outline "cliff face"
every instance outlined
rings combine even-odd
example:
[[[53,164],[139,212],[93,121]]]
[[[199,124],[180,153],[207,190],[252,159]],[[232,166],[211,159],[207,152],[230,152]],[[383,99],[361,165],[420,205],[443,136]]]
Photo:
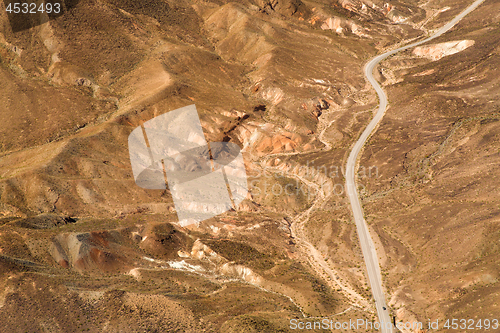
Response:
[[[472,40],[465,40],[461,41],[454,41],[448,42],[432,45],[417,47],[413,50],[413,54],[422,57],[427,58],[434,61],[439,60],[444,57],[460,52],[474,45],[476,41]]]

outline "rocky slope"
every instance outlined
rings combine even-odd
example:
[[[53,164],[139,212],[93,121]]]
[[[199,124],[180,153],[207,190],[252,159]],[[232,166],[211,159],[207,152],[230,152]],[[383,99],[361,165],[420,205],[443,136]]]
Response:
[[[498,161],[497,126],[499,112],[498,91],[498,66],[499,60],[498,15],[488,15],[499,10],[498,2],[487,1],[451,31],[430,45],[423,46],[391,58],[380,66],[380,71],[387,79],[386,87],[391,104],[379,129],[365,150],[361,164],[385,164],[380,169],[380,179],[370,179],[365,193],[364,202],[369,220],[381,239],[387,258],[384,269],[391,302],[400,318],[439,319],[444,321],[448,318],[489,318],[497,315],[499,285],[498,254],[499,233],[496,170],[494,166]]]
[[[353,305],[352,294],[368,303],[370,297],[355,233],[342,189],[344,160],[350,145],[369,119],[377,100],[362,76],[363,63],[388,45],[419,37],[443,23],[465,3],[461,1],[400,2],[364,1],[249,0],[235,1],[144,1],[65,1],[65,13],[43,24],[15,31],[2,6],[0,43],[0,316],[8,319],[0,331],[96,331],[275,332],[289,330],[288,319],[327,315],[335,319],[373,317],[372,309]],[[471,145],[494,121],[478,111],[470,120],[455,117],[469,104],[478,103],[473,97],[463,100],[447,78],[453,72],[460,87],[483,97],[484,89],[494,89],[494,75],[489,73],[495,53],[486,41],[496,30],[479,31],[480,26],[497,22],[486,15],[473,21],[477,29],[394,59],[379,73],[390,90],[389,100],[408,105],[400,96],[411,96],[438,79],[443,91],[418,105],[429,110],[417,121],[407,115],[381,127],[361,166],[366,166],[367,211],[377,217],[376,208],[389,204],[385,190],[401,199],[395,184],[419,181],[421,192],[430,191],[425,179],[445,171],[429,171],[440,155],[461,152],[440,142],[446,124],[455,124],[451,142],[461,142],[460,147]],[[127,146],[128,134],[143,122],[161,114],[193,103],[197,106],[207,141],[235,141],[243,150],[252,194],[236,210],[186,228],[179,227],[169,191],[140,189],[133,181]],[[424,256],[439,253],[433,246],[421,258],[409,250],[409,239],[398,243],[386,234],[381,222],[373,226],[387,257],[388,268],[403,252],[402,261],[387,281],[394,305],[422,317],[446,291],[413,306],[399,296],[414,278],[412,265]],[[304,222],[304,236],[334,276],[320,274],[291,231],[291,222],[311,207],[315,208]],[[405,140],[399,129],[415,123],[415,133],[432,133],[401,149],[386,144],[394,137]],[[482,51],[473,62],[479,72],[472,82],[466,72],[455,71],[461,59],[478,48]],[[317,197],[317,185],[334,192],[321,207],[311,206]],[[419,56],[457,60],[439,68]],[[493,255],[495,249],[484,243],[484,255]],[[406,154],[403,176],[399,165],[403,150]],[[495,236],[494,224],[488,229],[475,231]],[[382,172],[371,178],[371,166],[377,166]],[[399,289],[393,286],[399,277],[406,279]],[[448,192],[448,181],[435,188]],[[488,283],[496,279],[494,272],[487,272]],[[422,144],[431,136],[437,144]],[[379,136],[385,145],[375,145]],[[450,109],[440,108],[443,100]]]

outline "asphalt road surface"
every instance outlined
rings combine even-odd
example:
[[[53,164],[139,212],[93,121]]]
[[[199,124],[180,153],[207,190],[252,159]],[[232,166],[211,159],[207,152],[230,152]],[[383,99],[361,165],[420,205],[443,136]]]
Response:
[[[372,59],[365,67],[365,76],[377,92],[380,101],[379,108],[373,119],[366,128],[359,139],[355,144],[348,158],[346,166],[346,187],[357,229],[357,231],[361,246],[374,299],[379,320],[382,326],[380,331],[384,333],[391,333],[395,331],[390,317],[383,290],[377,253],[369,232],[363,213],[357,189],[355,183],[357,160],[361,150],[371,134],[382,119],[386,110],[388,103],[387,96],[381,87],[373,77],[373,71],[377,64],[388,57],[398,52],[423,44],[436,38],[445,33],[463,18],[485,1],[483,0],[477,0],[463,12],[428,38],[382,54]],[[384,306],[387,310],[383,310]]]

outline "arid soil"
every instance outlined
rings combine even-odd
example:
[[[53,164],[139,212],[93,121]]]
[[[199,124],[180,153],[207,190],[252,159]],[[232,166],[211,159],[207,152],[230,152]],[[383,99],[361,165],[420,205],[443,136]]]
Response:
[[[67,2],[66,12],[44,24],[14,32],[1,3],[0,26],[0,319],[0,332],[288,332],[290,318],[375,319],[355,229],[343,191],[343,168],[349,149],[370,118],[378,100],[363,76],[363,63],[386,48],[427,35],[462,10],[468,1],[392,2],[356,0],[159,1],[94,0]],[[392,57],[380,66],[379,77],[386,87],[391,105],[387,116],[365,150],[359,167],[365,208],[380,253],[391,310],[399,320],[494,315],[498,299],[498,224],[495,219],[495,128],[498,105],[498,15],[498,4],[489,1],[434,45]],[[127,145],[128,134],[143,122],[163,113],[191,104],[197,106],[207,141],[231,141],[242,147],[252,194],[235,210],[186,228],[179,226],[169,191],[141,189],[134,184]]]
[[[387,259],[383,268],[391,304],[402,317],[416,316],[419,320],[458,318],[485,319],[498,317],[499,283],[499,219],[496,168],[499,150],[497,141],[499,116],[498,85],[499,44],[498,24],[500,17],[488,13],[498,12],[499,4],[493,1],[487,1],[452,30],[430,45],[392,57],[379,67],[388,80],[386,87],[391,105],[379,129],[367,147],[361,163],[380,165],[380,177],[375,182],[370,179],[364,197],[364,204],[370,223],[379,236]],[[428,50],[426,60],[421,59],[421,50]],[[456,46],[461,40],[463,46],[459,53]]]

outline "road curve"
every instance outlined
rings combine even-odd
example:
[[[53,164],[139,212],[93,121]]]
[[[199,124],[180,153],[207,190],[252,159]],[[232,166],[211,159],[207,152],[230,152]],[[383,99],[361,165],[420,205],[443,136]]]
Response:
[[[383,290],[379,263],[377,253],[366,223],[362,209],[355,181],[356,169],[358,157],[363,147],[367,140],[384,116],[388,103],[387,97],[385,93],[373,76],[373,71],[377,64],[388,57],[398,52],[423,44],[440,36],[449,30],[463,18],[484,2],[486,0],[478,0],[431,36],[423,40],[389,51],[374,58],[365,66],[365,76],[376,91],[379,97],[380,102],[378,110],[374,117],[364,131],[361,136],[355,144],[348,158],[346,166],[346,187],[361,246],[374,299],[379,320],[382,325],[380,331],[384,333],[391,333],[395,331],[388,311],[382,308],[387,308],[385,297]]]

